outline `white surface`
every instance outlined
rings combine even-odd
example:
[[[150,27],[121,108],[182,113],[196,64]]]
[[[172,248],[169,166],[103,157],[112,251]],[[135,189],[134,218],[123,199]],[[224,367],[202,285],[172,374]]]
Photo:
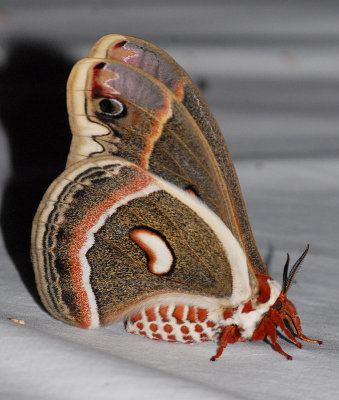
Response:
[[[296,304],[306,336],[324,339],[323,346],[306,343],[301,350],[279,338],[284,350],[295,358],[288,362],[265,342],[239,343],[229,346],[219,361],[211,363],[208,358],[215,353],[216,347],[213,343],[191,345],[156,342],[125,333],[121,323],[103,329],[87,331],[67,326],[55,320],[40,309],[26,290],[5,250],[1,249],[1,285],[0,289],[1,313],[0,331],[2,347],[0,380],[2,397],[8,399],[24,398],[29,399],[132,398],[137,395],[143,398],[159,396],[163,399],[178,398],[221,398],[261,399],[271,398],[271,393],[279,389],[279,399],[317,399],[320,391],[328,400],[336,398],[338,387],[338,318],[337,307],[339,299],[337,265],[338,247],[334,217],[337,212],[339,189],[333,186],[333,178],[339,174],[339,164],[323,160],[309,163],[293,162],[264,162],[259,171],[253,162],[238,163],[239,174],[246,192],[249,211],[261,243],[272,243],[275,247],[271,275],[280,280],[285,259],[285,250],[289,250],[293,260],[299,255],[307,242],[311,242],[311,252],[297,277],[297,282],[290,290],[289,298]],[[7,320],[11,317],[25,319],[26,325],[17,325]],[[277,182],[273,183],[276,171],[280,171]],[[306,184],[303,188],[298,183],[299,179]],[[312,166],[317,173],[309,173]],[[263,244],[264,254],[268,247]]]
[[[74,59],[85,56],[91,45],[104,33],[124,33],[143,37],[171,50],[185,68],[192,68],[193,77],[206,83],[205,93],[215,111],[233,155],[256,239],[264,258],[271,254],[271,275],[280,282],[287,250],[294,261],[310,242],[310,251],[289,293],[289,298],[295,303],[306,335],[324,340],[322,346],[306,343],[301,350],[279,337],[279,342],[285,351],[295,357],[289,362],[264,342],[234,344],[229,346],[217,363],[209,362],[217,347],[212,343],[188,345],[157,342],[125,333],[121,323],[103,329],[87,331],[65,325],[49,316],[31,295],[17,270],[23,270],[9,255],[1,235],[0,244],[0,400],[29,399],[174,399],[337,399],[339,387],[339,320],[338,316],[339,198],[339,73],[338,63],[339,31],[339,6],[334,2],[259,2],[213,2],[213,7],[203,2],[188,1],[184,8],[178,1],[172,8],[167,2],[121,2],[71,2],[11,1],[0,3],[0,77],[14,38],[20,38],[29,45],[32,39],[43,42]],[[11,170],[8,121],[0,126],[0,183],[2,188]],[[29,173],[39,177],[46,165],[36,170],[33,163],[27,166],[25,180],[29,182]],[[22,124],[39,123],[42,116],[36,113],[28,123],[21,116]],[[12,323],[7,318],[25,319],[25,326]],[[29,199],[30,191],[25,187],[22,199]],[[13,222],[12,232],[21,231]],[[0,98],[11,96],[1,91]],[[17,251],[21,252],[19,237]]]

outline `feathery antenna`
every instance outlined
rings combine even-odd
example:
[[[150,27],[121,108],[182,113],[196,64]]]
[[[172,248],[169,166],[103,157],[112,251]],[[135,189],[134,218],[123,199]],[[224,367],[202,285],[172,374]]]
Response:
[[[289,254],[284,268],[283,281],[283,293],[286,294],[289,288],[298,269],[301,265],[309,249],[309,245],[308,243],[305,250],[303,253],[293,266],[289,274],[287,279],[286,279],[288,271],[288,268]]]

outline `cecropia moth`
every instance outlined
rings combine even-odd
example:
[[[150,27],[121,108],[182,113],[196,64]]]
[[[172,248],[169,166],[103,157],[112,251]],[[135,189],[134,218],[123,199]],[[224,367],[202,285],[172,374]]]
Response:
[[[73,137],[66,169],[51,185],[44,196],[34,219],[32,233],[32,257],[38,290],[46,309],[56,318],[67,323],[85,328],[99,327],[121,319],[126,320],[127,331],[158,340],[189,343],[216,340],[220,345],[212,361],[219,357],[227,344],[239,341],[269,339],[277,351],[290,359],[277,342],[277,326],[299,347],[303,347],[296,338],[321,344],[303,335],[295,307],[286,296],[293,278],[307,252],[308,247],[288,274],[288,259],[285,266],[282,287],[270,277],[257,249],[251,230],[234,166],[222,135],[207,105],[196,87],[182,68],[166,53],[154,45],[139,39],[118,35],[102,37],[92,48],[89,55],[74,66],[67,85],[67,104]]]

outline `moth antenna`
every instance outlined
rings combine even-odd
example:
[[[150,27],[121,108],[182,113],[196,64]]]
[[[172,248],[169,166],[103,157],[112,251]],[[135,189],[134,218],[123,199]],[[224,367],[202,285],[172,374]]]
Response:
[[[287,257],[284,268],[283,273],[283,280],[282,284],[283,292],[284,293],[286,292],[287,282],[288,271],[290,259],[289,253],[287,253]]]
[[[285,287],[284,293],[287,293],[288,290],[298,269],[301,265],[305,257],[308,252],[309,248],[309,244],[307,244],[306,248],[302,255],[300,257],[295,263],[292,268],[288,277],[287,282],[286,289]]]

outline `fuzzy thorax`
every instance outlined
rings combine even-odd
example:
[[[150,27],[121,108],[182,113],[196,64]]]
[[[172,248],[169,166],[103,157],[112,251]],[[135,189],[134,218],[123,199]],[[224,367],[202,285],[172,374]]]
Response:
[[[241,333],[241,336],[244,340],[251,339],[254,331],[263,318],[270,308],[275,302],[281,292],[281,287],[279,283],[272,279],[269,278],[267,282],[270,288],[270,296],[268,301],[264,303],[260,303],[255,300],[249,301],[250,305],[247,312],[246,307],[248,303],[239,305],[235,312],[229,318],[220,321],[220,325],[225,326],[233,325],[237,325]]]

